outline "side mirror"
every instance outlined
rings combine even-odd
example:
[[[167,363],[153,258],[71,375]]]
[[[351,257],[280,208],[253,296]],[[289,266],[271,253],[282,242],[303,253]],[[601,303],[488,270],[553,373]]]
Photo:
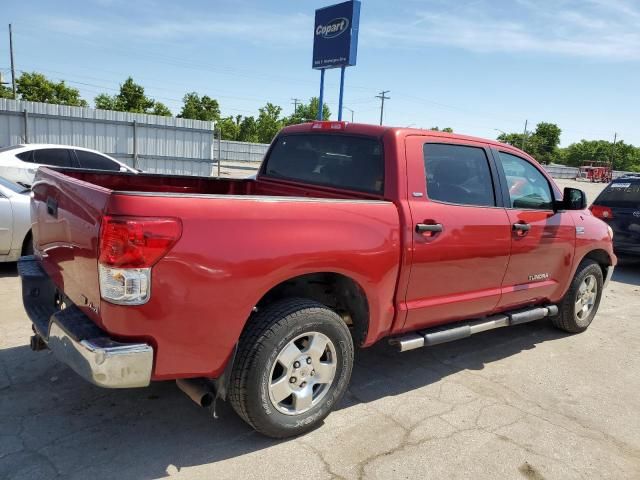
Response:
[[[586,195],[583,190],[569,187],[565,187],[563,194],[563,199],[560,203],[560,209],[567,210],[583,210],[587,208],[587,200]]]

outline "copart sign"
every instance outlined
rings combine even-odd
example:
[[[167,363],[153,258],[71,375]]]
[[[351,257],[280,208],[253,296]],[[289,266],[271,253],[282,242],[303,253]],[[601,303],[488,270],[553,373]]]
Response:
[[[355,65],[357,53],[357,43],[359,23],[360,1],[354,0],[316,10],[314,30],[313,69],[332,68]]]

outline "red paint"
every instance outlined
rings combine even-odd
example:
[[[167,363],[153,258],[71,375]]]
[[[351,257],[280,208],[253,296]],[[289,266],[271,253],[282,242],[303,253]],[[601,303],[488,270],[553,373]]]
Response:
[[[446,204],[431,201],[426,190],[422,149],[425,142],[452,143],[483,148],[490,159],[497,148],[537,163],[518,149],[495,142],[455,134],[342,123],[333,128],[309,124],[287,127],[286,133],[319,131],[327,135],[354,134],[381,138],[385,150],[385,195],[379,196],[265,178],[259,173],[256,180],[215,179],[39,170],[33,192],[34,238],[44,266],[56,283],[86,314],[118,340],[137,339],[151,342],[155,349],[154,379],[220,375],[255,304],[273,287],[296,276],[318,272],[336,272],[352,278],[366,294],[370,312],[367,346],[388,335],[535,303],[556,302],[562,297],[581,259],[592,250],[603,249],[616,264],[605,224],[587,212],[522,211],[499,206],[490,208]],[[116,306],[100,299],[97,270],[101,226],[106,216],[146,217],[179,219],[182,227],[180,239],[152,268],[150,302],[139,306]],[[415,232],[416,223],[442,223],[444,231],[427,234]],[[520,236],[512,230],[512,223],[527,222],[532,230]],[[58,204],[57,219],[47,212],[47,199]],[[548,279],[530,282],[529,275],[548,273]],[[584,234],[576,235],[576,225],[584,226]],[[550,179],[557,200],[562,195]],[[98,315],[84,304],[98,305]]]

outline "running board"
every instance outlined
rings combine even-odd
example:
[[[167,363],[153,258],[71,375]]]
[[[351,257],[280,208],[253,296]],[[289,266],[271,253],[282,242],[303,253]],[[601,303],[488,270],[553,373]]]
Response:
[[[499,314],[466,323],[457,323],[451,326],[445,326],[409,334],[391,339],[390,343],[398,348],[402,352],[426,346],[431,346],[465,338],[474,334],[498,328],[521,324],[541,319],[545,317],[557,315],[559,308],[555,305],[549,305]]]

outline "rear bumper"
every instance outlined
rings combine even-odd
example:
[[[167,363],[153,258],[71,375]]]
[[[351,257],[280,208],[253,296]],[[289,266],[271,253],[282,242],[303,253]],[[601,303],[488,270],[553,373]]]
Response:
[[[122,388],[143,387],[150,384],[153,366],[153,348],[145,343],[123,343],[113,340],[74,305],[67,305],[62,311],[57,304],[60,296],[53,283],[33,255],[19,259],[18,268],[21,277],[24,307],[33,324],[34,331],[39,335],[60,361],[68,365],[84,379],[98,386],[108,388]]]

